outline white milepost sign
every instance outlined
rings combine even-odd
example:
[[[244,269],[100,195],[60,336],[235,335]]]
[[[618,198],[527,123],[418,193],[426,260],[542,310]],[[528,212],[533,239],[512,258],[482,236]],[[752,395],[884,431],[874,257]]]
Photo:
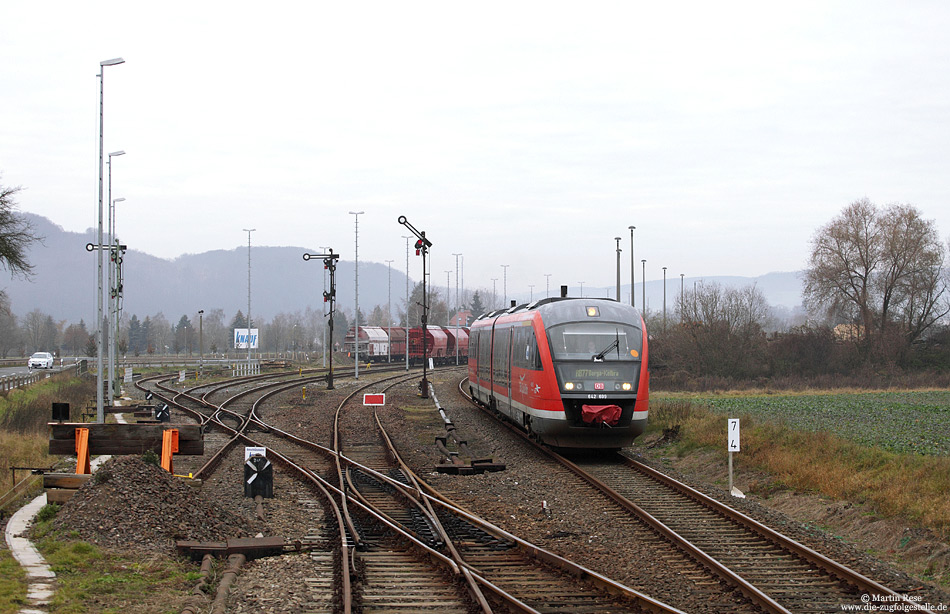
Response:
[[[124,379],[124,383],[132,383],[133,379],[133,368],[131,367],[127,367],[125,368]]]
[[[178,378],[179,383],[181,383],[185,382],[186,378],[186,371],[182,369],[179,373],[179,380]]]
[[[733,453],[740,452],[740,430],[739,419],[728,419],[728,449],[729,489],[732,496],[743,498],[746,496],[738,489],[733,486]]]
[[[740,452],[740,428],[739,419],[728,419],[728,452]]]

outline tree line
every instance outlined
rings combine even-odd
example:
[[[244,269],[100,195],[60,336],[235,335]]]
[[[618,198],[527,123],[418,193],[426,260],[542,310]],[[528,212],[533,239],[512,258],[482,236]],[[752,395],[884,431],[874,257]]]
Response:
[[[775,329],[765,297],[754,287],[724,288],[716,284],[702,284],[676,298],[673,317],[664,322],[658,313],[646,313],[656,380],[678,388],[705,378],[769,382],[780,378],[808,380],[863,376],[870,386],[881,373],[925,371],[946,375],[950,369],[950,297],[948,291],[947,251],[933,220],[926,220],[914,206],[903,204],[878,206],[863,198],[846,207],[839,215],[814,233],[803,281],[803,298],[809,317],[797,325]]]

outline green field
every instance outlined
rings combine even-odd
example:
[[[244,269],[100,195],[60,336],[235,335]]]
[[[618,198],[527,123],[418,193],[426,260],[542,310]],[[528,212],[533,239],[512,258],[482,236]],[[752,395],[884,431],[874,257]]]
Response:
[[[829,432],[860,444],[875,446],[899,453],[915,453],[929,455],[950,455],[950,391],[929,391],[878,392],[805,395],[772,395],[733,397],[704,397],[696,400],[708,403],[715,412],[732,417],[753,416],[760,419],[783,422],[793,429]]]

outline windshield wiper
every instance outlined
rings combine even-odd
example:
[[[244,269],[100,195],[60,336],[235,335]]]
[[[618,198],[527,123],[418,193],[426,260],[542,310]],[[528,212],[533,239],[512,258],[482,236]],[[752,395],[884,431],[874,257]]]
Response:
[[[613,349],[617,349],[619,359],[619,331],[616,331],[616,338],[605,348],[599,353],[593,356],[592,359],[595,362],[603,362],[605,355]]]

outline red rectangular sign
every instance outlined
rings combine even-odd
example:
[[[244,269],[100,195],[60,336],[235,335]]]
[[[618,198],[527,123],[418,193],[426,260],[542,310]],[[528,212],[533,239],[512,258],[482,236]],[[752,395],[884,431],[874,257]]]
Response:
[[[364,394],[364,398],[363,402],[364,406],[380,406],[385,405],[385,393],[378,393],[376,394]]]

